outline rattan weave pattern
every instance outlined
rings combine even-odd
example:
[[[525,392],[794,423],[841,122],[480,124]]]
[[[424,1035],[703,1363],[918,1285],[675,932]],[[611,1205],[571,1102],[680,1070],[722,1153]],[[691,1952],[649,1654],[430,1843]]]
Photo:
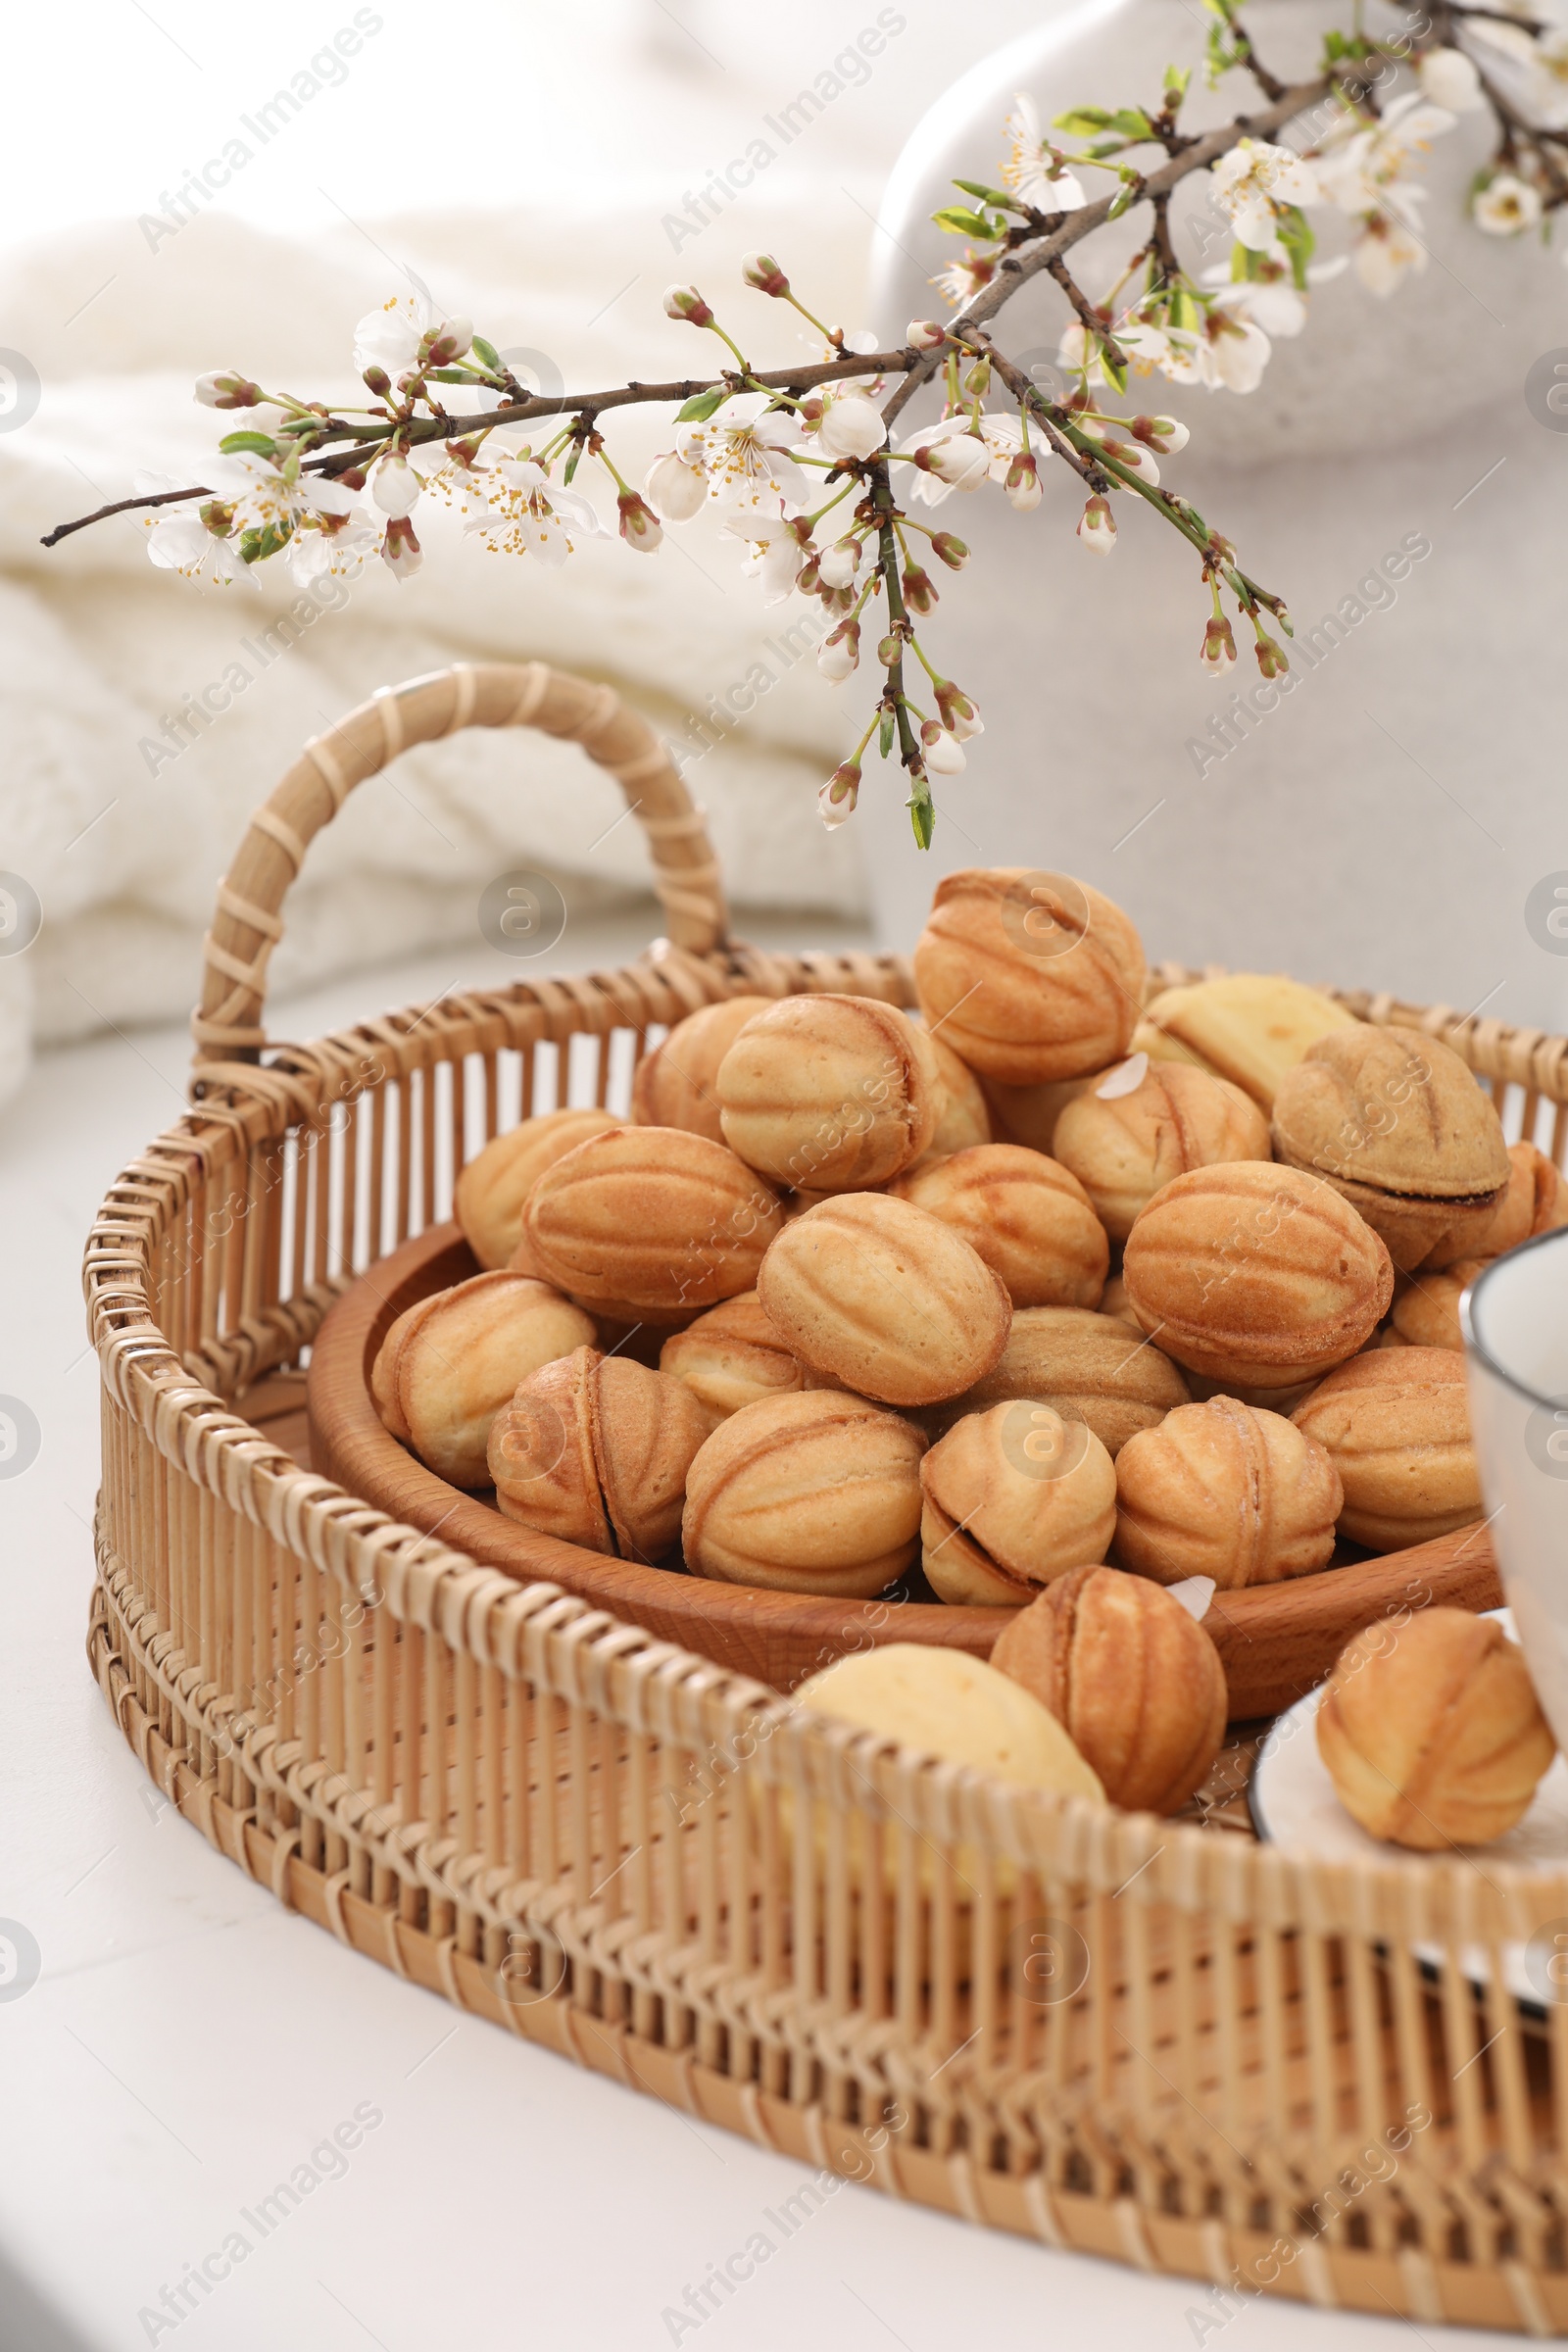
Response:
[[[533,666],[446,673],[354,712],[282,786],[237,858],[214,935],[193,1107],[112,1187],[88,1248],[84,1279],[103,1384],[103,1474],[89,1655],[105,1695],[146,1769],[221,1851],[352,1946],[532,2039],[764,2143],[970,2219],[1247,2291],[1547,2334],[1568,2329],[1568,2005],[1527,2016],[1502,1991],[1499,1947],[1568,1919],[1568,1875],[1417,1862],[1307,1867],[1236,1836],[1054,1802],[793,1714],[774,1695],[544,1586],[520,1588],[302,1469],[260,1418],[344,1287],[446,1211],[454,1167],[558,1083],[617,1100],[651,1028],[737,990],[851,989],[908,1003],[908,969],[895,957],[766,956],[731,944],[700,823],[645,729],[597,689]],[[624,969],[467,994],[261,1055],[266,945],[308,837],[338,803],[322,776],[361,781],[411,740],[527,711],[599,746],[636,797],[654,775],[684,941]],[[1561,1164],[1568,1140],[1568,1041],[1349,994],[1352,1010],[1446,1035]]]

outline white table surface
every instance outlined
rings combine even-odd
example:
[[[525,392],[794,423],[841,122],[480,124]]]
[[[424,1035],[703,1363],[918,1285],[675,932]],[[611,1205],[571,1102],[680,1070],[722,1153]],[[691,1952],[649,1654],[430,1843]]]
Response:
[[[152,2342],[234,2352],[456,2352],[465,2345],[631,2352],[702,2339],[702,2352],[952,2352],[956,2345],[1176,2348],[1224,2339],[1224,2352],[1382,2352],[1418,2336],[1450,2352],[1520,2339],[1308,2310],[1260,2298],[1216,2329],[1205,2287],[1064,2255],[846,2184],[702,2327],[676,2328],[663,2316],[708,2270],[744,2245],[809,2169],[705,2127],[457,2012],[283,1911],[158,1796],[111,1721],[83,1659],[98,1437],[96,1364],[84,1341],[78,1268],[84,1235],[115,1171],[181,1109],[187,1038],[174,1029],[110,1039],[46,1056],[0,1119],[0,1392],[27,1400],[43,1426],[40,1455],[24,1475],[0,1481],[0,1918],[22,1921],[42,1947],[41,1977],[22,1998],[0,2001],[0,2346],[7,2352],[118,2352]],[[303,1036],[390,1004],[426,1000],[480,962],[453,956],[356,977],[284,1011],[280,1033]],[[381,2115],[345,2163],[263,2240],[239,2219],[363,2106]],[[141,2316],[238,2226],[253,2250],[177,2327]],[[621,958],[648,936],[644,920],[569,929],[562,965]]]

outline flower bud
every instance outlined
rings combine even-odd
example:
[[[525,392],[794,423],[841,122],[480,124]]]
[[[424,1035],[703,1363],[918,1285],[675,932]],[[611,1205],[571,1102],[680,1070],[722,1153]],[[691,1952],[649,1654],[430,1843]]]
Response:
[[[1084,546],[1100,554],[1108,554],[1115,544],[1116,527],[1107,499],[1101,494],[1088,500],[1076,532]]]
[[[941,348],[947,339],[947,330],[941,323],[930,320],[911,320],[906,327],[906,344],[912,349],[923,352]]]
[[[975,702],[950,679],[937,682],[935,693],[942,719],[949,732],[960,743],[985,731]]]
[[[634,552],[652,553],[657,551],[662,540],[662,529],[658,516],[640,494],[632,490],[619,493],[617,500],[620,535]]]
[[[1271,680],[1284,674],[1289,670],[1289,662],[1283,648],[1265,633],[1260,633],[1254,649],[1261,673],[1265,680]]]
[[[1025,513],[1033,512],[1042,501],[1044,491],[1039,476],[1037,461],[1032,452],[1020,451],[1010,464],[1004,481],[1005,496],[1016,512]]]
[[[830,588],[839,589],[847,588],[854,579],[859,564],[861,550],[859,542],[852,537],[844,537],[823,551],[817,559],[817,570],[822,581]]]
[[[904,570],[902,584],[906,605],[911,610],[922,614],[928,613],[938,600],[938,594],[932,581],[923,568],[910,565]]]
[[[818,806],[823,824],[829,829],[835,829],[846,821],[856,808],[862,769],[857,760],[848,760],[840,764],[818,791]]]
[[[825,402],[816,437],[819,452],[840,461],[866,460],[886,443],[887,429],[881,414],[870,399],[860,392],[842,392]]]
[[[813,553],[795,575],[795,586],[802,594],[816,594],[820,584],[820,553]]]
[[[425,364],[437,367],[448,366],[467,352],[471,345],[473,332],[471,321],[462,318],[444,322],[428,341]]]
[[[817,666],[820,674],[830,682],[839,683],[847,679],[858,668],[859,629],[858,621],[846,620],[838,625],[824,641],[817,658]]]
[[[264,395],[260,387],[236,371],[220,371],[204,375],[197,379],[194,396],[197,403],[220,410],[240,410],[254,408],[262,403]]]
[[[682,522],[694,518],[706,500],[708,487],[706,475],[698,468],[686,465],[674,453],[667,453],[656,459],[645,477],[644,493],[658,514],[666,521]]]
[[[923,448],[916,460],[951,487],[962,491],[976,490],[988,475],[992,454],[978,434],[965,432]]]
[[[1178,420],[1167,416],[1153,417],[1141,414],[1134,418],[1131,428],[1133,438],[1162,455],[1177,453],[1186,446],[1190,438],[1189,428]]]
[[[889,631],[878,643],[877,658],[880,664],[886,669],[893,669],[902,661],[905,639],[895,631]]]
[[[398,580],[413,576],[422,565],[422,554],[411,520],[406,517],[392,517],[388,522],[381,552],[382,560]]]
[[[989,359],[981,356],[967,372],[963,380],[965,391],[976,398],[983,399],[990,389],[992,369]]]
[[[790,282],[775,260],[770,256],[757,251],[744,257],[742,263],[742,274],[745,284],[774,298],[786,298],[790,291]]]
[[[1223,674],[1236,665],[1237,652],[1230,622],[1224,617],[1216,616],[1207,621],[1200,651],[1200,662],[1204,667],[1218,674]]]
[[[714,314],[697,289],[690,285],[672,285],[666,289],[662,305],[665,316],[678,322],[682,321],[704,328],[711,323]]]
[[[931,544],[933,552],[946,565],[955,570],[961,570],[968,561],[970,552],[966,543],[955,533],[948,531],[934,533]]]
[[[956,775],[964,772],[966,764],[965,755],[956,738],[935,720],[928,720],[922,723],[921,734],[925,764],[929,773],[944,776]]]
[[[375,470],[372,485],[372,496],[376,505],[388,515],[400,519],[408,515],[420,495],[422,485],[403,453],[394,452],[382,458]]]
[[[391,380],[386,370],[373,365],[363,370],[363,381],[376,398],[385,398],[391,391]]]

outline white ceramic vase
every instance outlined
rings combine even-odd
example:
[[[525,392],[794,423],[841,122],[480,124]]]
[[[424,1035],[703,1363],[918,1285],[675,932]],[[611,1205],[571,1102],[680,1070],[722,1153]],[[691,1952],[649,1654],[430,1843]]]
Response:
[[[1485,1010],[1503,1020],[1559,1028],[1568,1009],[1568,939],[1550,935],[1529,894],[1568,865],[1560,693],[1568,433],[1543,428],[1523,398],[1531,364],[1568,337],[1563,247],[1484,237],[1464,216],[1464,188],[1490,143],[1486,119],[1472,114],[1436,146],[1426,169],[1429,268],[1383,302],[1347,273],[1315,291],[1304,334],[1277,344],[1261,389],[1246,397],[1137,378],[1141,405],[1181,415],[1194,439],[1162,473],[1236,542],[1248,570],[1288,597],[1300,640],[1328,613],[1340,624],[1298,659],[1298,686],[1270,712],[1238,718],[1230,695],[1261,684],[1241,630],[1243,667],[1215,682],[1197,661],[1208,606],[1193,553],[1153,516],[1119,500],[1120,543],[1108,560],[1088,555],[1074,537],[1082,488],[1055,465],[1042,508],[1018,517],[994,487],[949,500],[941,514],[976,550],[926,626],[939,665],[981,699],[986,724],[964,776],[940,788],[938,843],[925,860],[913,850],[894,771],[872,767],[859,803],[880,929],[888,945],[909,944],[940,870],[981,861],[1061,868],[1096,882],[1135,914],[1152,954],[1273,968]],[[873,324],[894,339],[909,318],[942,314],[930,273],[962,248],[929,223],[954,175],[994,176],[1012,91],[1031,91],[1046,121],[1069,104],[1151,100],[1166,64],[1200,57],[1203,21],[1180,0],[1095,0],[977,65],[919,125],[889,186],[879,239]],[[1346,15],[1321,0],[1267,0],[1254,11],[1258,47],[1283,74],[1309,74],[1323,29]],[[1029,362],[1052,361],[1067,312],[1060,291],[1043,279],[1023,290],[999,323],[1002,347]],[[1172,207],[1175,241],[1190,269],[1228,258],[1197,180]],[[1098,232],[1074,258],[1096,298],[1142,232],[1123,220]],[[1199,126],[1224,120],[1250,101],[1245,75],[1204,92],[1199,74],[1189,111]],[[1336,216],[1317,213],[1326,253],[1345,241]],[[1229,713],[1235,745],[1220,756],[1210,722]]]

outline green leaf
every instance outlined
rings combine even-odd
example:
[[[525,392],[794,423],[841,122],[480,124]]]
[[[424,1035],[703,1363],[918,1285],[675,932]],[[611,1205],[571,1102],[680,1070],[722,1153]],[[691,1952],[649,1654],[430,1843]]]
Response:
[[[676,422],[707,421],[730,396],[728,389],[721,386],[693,396],[677,412]]]
[[[564,480],[565,485],[570,486],[583,453],[583,444],[579,442],[573,446],[564,467]]]
[[[1168,65],[1165,71],[1162,86],[1168,101],[1173,107],[1178,107],[1185,97],[1191,81],[1192,69],[1183,69]]]
[[[257,454],[274,458],[277,454],[275,442],[271,437],[254,430],[242,429],[225,435],[219,444],[221,454]]]
[[[1054,126],[1075,136],[1089,136],[1110,127],[1113,118],[1109,111],[1102,108],[1082,107],[1072,109],[1054,119]]]
[[[953,184],[964,192],[991,204],[1009,209],[1015,207],[1016,199],[1004,191],[1001,191],[987,184],[955,177]]]
[[[932,219],[936,225],[950,232],[991,241],[1005,233],[1005,222],[961,207],[945,207],[934,213]]]
[[[1192,293],[1184,283],[1178,282],[1170,290],[1167,312],[1167,322],[1169,328],[1195,332],[1200,323],[1200,313]]]
[[[1146,139],[1152,136],[1152,126],[1147,115],[1140,109],[1122,109],[1116,111],[1111,117],[1107,127],[1116,130],[1129,139]]]
[[[1120,217],[1128,210],[1138,193],[1138,184],[1136,178],[1122,178],[1106,214],[1107,220],[1114,220]]]
[[[472,339],[471,348],[486,368],[495,371],[501,368],[500,355],[493,345],[483,338],[476,335]]]
[[[1102,340],[1100,346],[1101,361],[1107,378],[1119,394],[1125,395],[1128,380],[1126,366],[1119,367]]]
[[[918,787],[907,805],[910,814],[912,828],[917,847],[923,851],[929,850],[934,832],[936,811],[928,793],[922,793]]]
[[[426,368],[425,373],[426,379],[440,382],[469,384],[481,380],[474,369],[461,366]]]
[[[890,755],[893,747],[895,728],[895,719],[892,710],[884,710],[881,718],[879,744],[880,757],[885,760]]]

